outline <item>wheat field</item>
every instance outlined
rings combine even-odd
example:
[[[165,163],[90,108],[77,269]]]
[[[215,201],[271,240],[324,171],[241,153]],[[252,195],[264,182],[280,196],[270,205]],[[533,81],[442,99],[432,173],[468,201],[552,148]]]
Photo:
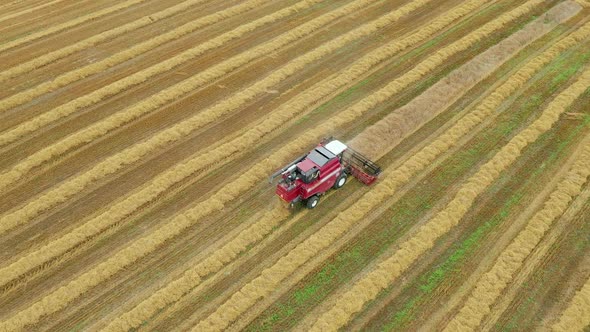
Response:
[[[0,2],[0,280],[0,331],[497,331],[551,330],[580,331],[590,328],[590,14],[588,0],[98,0],[23,0]],[[279,201],[267,177],[327,137],[336,137],[379,164],[383,171],[371,187],[352,179],[342,188],[326,192],[314,210],[299,204],[288,210]]]

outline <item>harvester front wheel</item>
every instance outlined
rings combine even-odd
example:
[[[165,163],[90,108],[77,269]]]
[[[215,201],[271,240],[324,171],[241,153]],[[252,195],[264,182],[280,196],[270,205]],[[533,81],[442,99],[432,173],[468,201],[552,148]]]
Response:
[[[341,187],[345,184],[347,180],[347,176],[346,173],[341,173],[343,174],[339,176],[335,183],[333,187],[336,189],[342,188]]]
[[[311,197],[307,200],[307,208],[309,209],[313,209],[317,206],[319,201],[319,197],[316,195],[315,195]]]

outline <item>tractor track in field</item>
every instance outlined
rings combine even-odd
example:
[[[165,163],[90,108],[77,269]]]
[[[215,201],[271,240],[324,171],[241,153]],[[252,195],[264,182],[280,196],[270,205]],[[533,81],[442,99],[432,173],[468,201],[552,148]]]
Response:
[[[47,6],[57,4],[66,0],[53,0],[48,3],[43,1],[38,0],[36,4],[34,1],[25,1],[11,0],[13,1],[8,1],[4,3],[0,4],[0,9],[4,12],[0,17],[6,17],[10,16],[11,17],[15,15],[21,15],[17,13],[26,13],[31,11],[40,6]]]
[[[82,14],[106,8],[111,6],[117,2],[111,0],[101,1],[79,1],[79,2],[68,0],[59,0],[55,1],[48,1],[42,4],[25,8],[11,12],[3,10],[7,15],[0,16],[0,20],[3,24],[0,28],[0,32],[4,33],[0,43],[7,42],[16,39],[20,36],[40,31],[45,28],[69,21]]]
[[[28,145],[32,147],[5,161],[4,167],[14,164],[25,156],[29,155],[41,148],[56,142],[56,141],[116,112],[120,111],[130,104],[136,103],[162,90],[163,87],[168,87],[178,83],[216,64],[227,58],[246,52],[256,46],[306,21],[311,20],[333,8],[329,7],[320,12],[303,11],[299,16],[295,15],[289,23],[279,27],[277,21],[255,34],[248,34],[243,40],[211,50],[204,54],[199,61],[184,62],[172,70],[157,75],[150,80],[149,85],[145,82],[133,85],[101,102],[88,105],[72,114],[66,118],[50,125],[48,129],[40,128],[39,133],[51,139],[35,143],[35,139],[29,139],[21,140],[20,144],[9,149],[5,150],[7,157]],[[219,94],[223,96],[226,91],[234,91],[240,87],[239,81],[231,85],[224,85],[223,80],[232,82],[238,79],[253,80],[257,77],[247,72],[260,71],[260,75],[271,70],[259,59],[245,67],[231,73],[227,76],[234,76],[232,80],[222,77],[215,79],[222,81],[216,84],[227,87],[207,92],[213,96]],[[83,91],[75,92],[73,97],[67,97],[70,101],[76,96],[81,97],[96,90],[96,88],[109,84],[115,83],[109,75],[100,76],[98,82],[88,82],[84,80],[75,84],[74,87],[83,87]],[[174,42],[172,47],[168,47],[169,51],[147,60],[154,66],[160,65],[162,57],[171,57],[179,54],[184,49],[176,49]],[[197,46],[211,38],[207,29],[202,33],[197,33],[199,39],[195,40],[196,45],[184,46],[185,49]],[[126,71],[120,74],[123,78],[138,71],[127,63],[121,66]],[[38,115],[46,111],[47,105],[36,105],[29,109],[34,111],[33,115]],[[198,94],[207,86],[203,86],[195,93],[186,96],[182,99],[192,99],[203,98],[204,94]],[[259,14],[266,15],[271,15],[282,7],[272,6]],[[77,114],[89,116],[89,112],[94,115],[90,119],[80,118]],[[202,103],[195,103],[195,107],[201,107]],[[207,103],[215,100],[214,96],[212,100],[206,99]],[[58,100],[56,106],[64,104]],[[282,51],[286,53],[288,46]],[[253,18],[246,15],[246,19]],[[311,44],[319,42],[314,40]]]
[[[107,40],[93,41],[99,36],[93,36],[81,42],[59,49],[52,53],[54,61],[10,79],[23,93],[40,88],[44,94],[52,94],[56,100],[50,99],[55,106],[84,95],[65,91],[63,85],[48,90],[43,86],[62,73],[75,75],[75,80],[70,79],[68,84],[98,88],[120,79],[120,71],[127,73],[123,77],[156,64],[235,29],[246,23],[275,12],[284,7],[289,7],[301,1],[291,0],[280,5],[269,3],[264,0],[255,1],[251,0],[239,2],[234,7],[204,0],[186,0],[179,4],[169,7],[162,11],[142,17],[137,20],[108,31],[111,35],[120,30],[120,35]],[[5,116],[13,126],[41,112],[34,107],[39,99],[48,99],[36,95],[31,103],[30,99],[17,95],[10,96],[16,100],[3,106]],[[108,62],[107,70],[102,70],[91,67]],[[298,15],[304,17],[313,13],[306,10]],[[38,57],[33,60],[45,62],[44,57]],[[18,118],[15,113],[28,112]],[[221,43],[218,47],[225,46],[226,51],[232,49]],[[240,47],[241,43],[237,42],[234,48]],[[253,9],[250,4],[259,4]],[[69,48],[78,50],[72,53]],[[73,84],[77,81],[85,84]],[[2,102],[8,102],[13,99],[7,99]],[[17,66],[10,70],[18,70]],[[189,74],[184,72],[181,77]],[[241,14],[236,17],[236,11]],[[266,24],[273,24],[272,20]],[[100,84],[91,84],[95,81]],[[59,76],[60,83],[63,78]]]
[[[3,54],[12,54],[16,50],[29,49],[29,53],[24,53],[23,59],[27,56],[36,56],[44,53],[42,47],[52,49],[52,45],[47,42],[52,41],[59,47],[63,46],[64,41],[73,41],[102,32],[106,28],[114,26],[106,22],[114,21],[116,27],[122,22],[126,22],[128,17],[134,17],[141,14],[142,9],[151,11],[154,7],[159,8],[154,1],[146,0],[124,0],[126,1],[113,2],[109,5],[97,10],[74,16],[69,20],[33,31],[11,37],[11,39],[0,44],[0,51]],[[77,34],[64,39],[56,38],[63,33],[71,33],[76,32]],[[97,22],[102,22],[102,25],[96,25]],[[118,20],[114,20],[113,17],[118,17]],[[126,12],[126,16],[120,16]],[[34,48],[29,47],[36,44]]]
[[[0,30],[1,31],[10,26],[10,30],[14,30],[15,26],[23,25],[30,29],[37,26],[41,29],[41,24],[48,25],[53,20],[65,18],[55,14],[68,14],[68,7],[75,5],[84,5],[84,1],[78,1],[77,3],[70,0],[51,0],[49,1],[42,1],[38,4],[34,5],[29,5],[21,9],[9,9],[0,7],[3,13],[0,17],[0,22],[9,21]],[[34,14],[34,16],[28,15],[29,14]]]

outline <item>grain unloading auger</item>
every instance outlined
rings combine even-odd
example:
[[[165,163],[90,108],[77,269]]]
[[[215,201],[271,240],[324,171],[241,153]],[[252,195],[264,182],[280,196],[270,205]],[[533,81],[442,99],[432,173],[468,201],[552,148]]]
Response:
[[[308,208],[312,209],[316,207],[319,201],[319,197],[332,188],[338,189],[345,184],[350,174],[367,185],[371,185],[382,171],[376,164],[338,140],[330,139],[325,139],[316,147],[308,153],[295,160],[272,175],[268,182],[272,183],[276,177],[281,176],[276,188],[277,195],[284,201],[292,207],[296,202],[304,202]]]

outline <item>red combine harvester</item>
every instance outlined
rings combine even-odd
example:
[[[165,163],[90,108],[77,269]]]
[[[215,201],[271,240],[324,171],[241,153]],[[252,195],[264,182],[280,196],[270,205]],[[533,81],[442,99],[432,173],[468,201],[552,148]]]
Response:
[[[281,176],[276,189],[276,194],[292,208],[296,202],[305,202],[309,209],[315,208],[319,201],[319,197],[331,188],[338,189],[346,183],[348,175],[352,175],[368,186],[374,182],[381,171],[379,167],[368,159],[338,140],[324,139],[316,148],[292,162],[272,175],[269,180],[271,184],[276,177]]]

